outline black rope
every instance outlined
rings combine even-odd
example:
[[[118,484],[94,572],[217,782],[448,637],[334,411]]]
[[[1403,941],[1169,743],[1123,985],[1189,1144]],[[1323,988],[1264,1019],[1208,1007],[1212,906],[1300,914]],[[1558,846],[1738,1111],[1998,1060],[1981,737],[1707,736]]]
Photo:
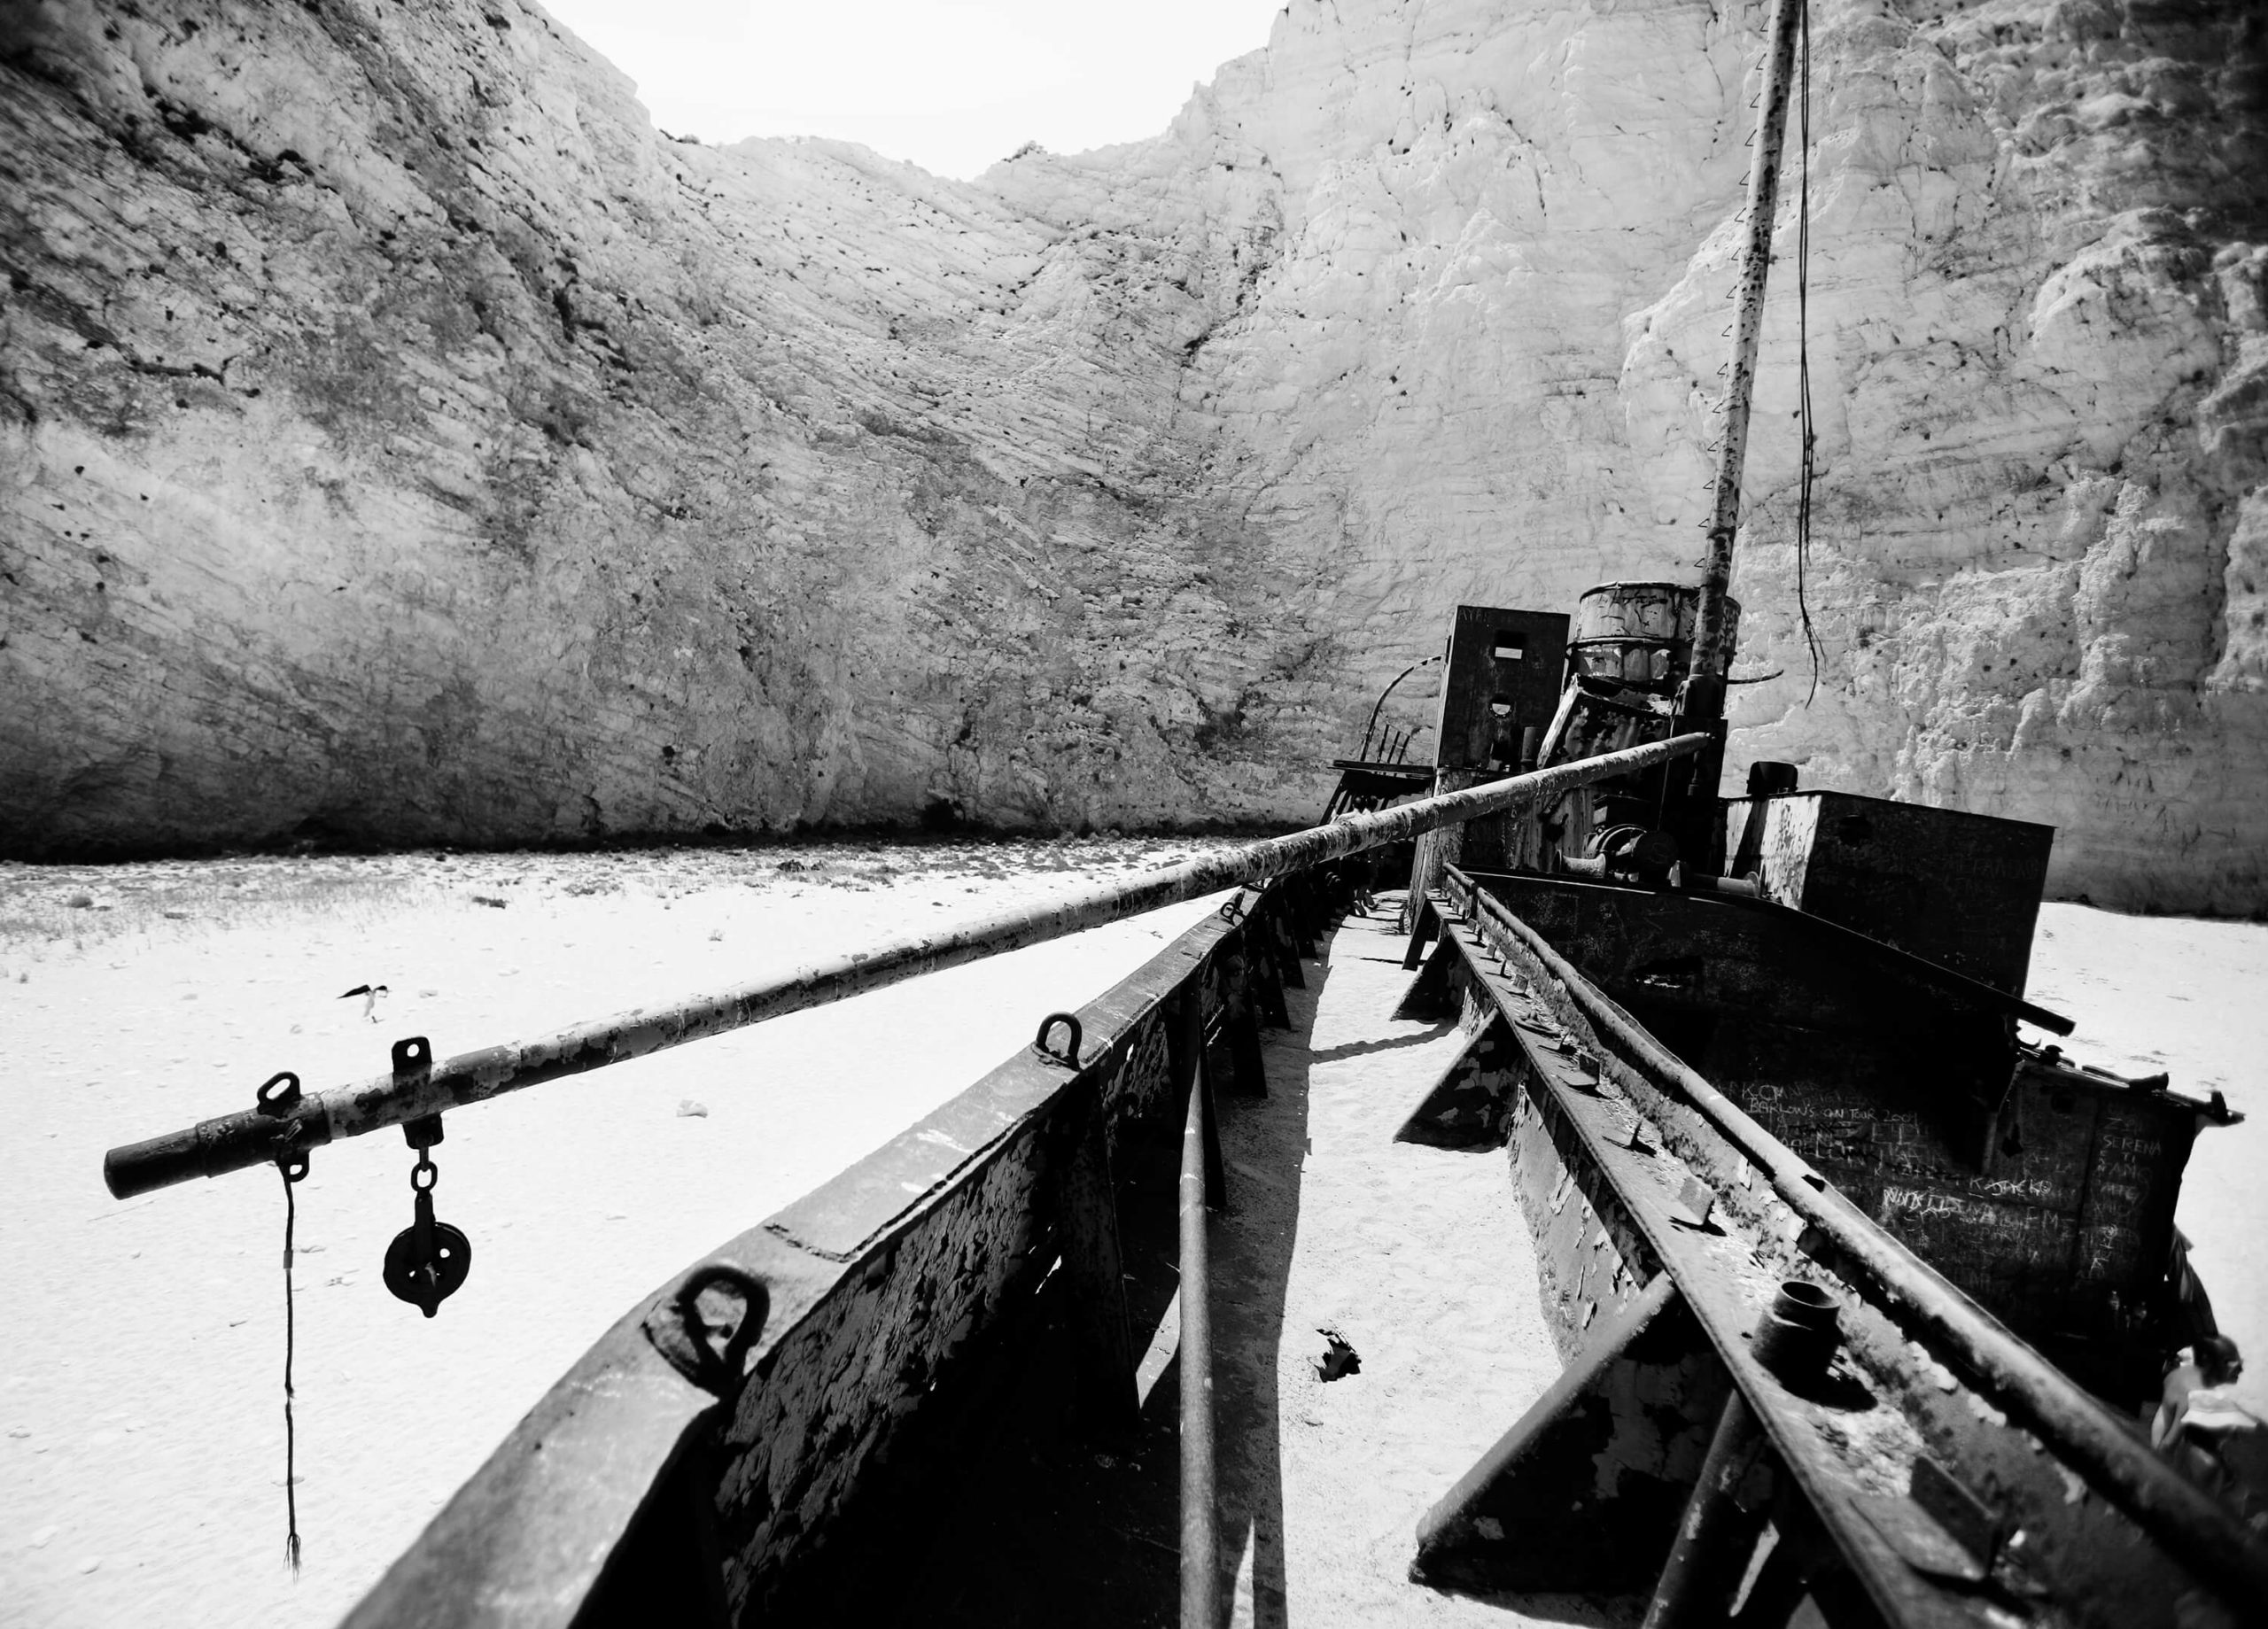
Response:
[[[1808,4],[1802,7],[1799,127],[1800,165],[1797,286],[1798,306],[1798,358],[1800,467],[1796,534],[1797,586],[1800,624],[1812,666],[1811,682],[1805,704],[1807,708],[1817,694],[1821,671],[1821,646],[1807,603],[1807,578],[1815,471],[1815,431],[1808,353],[1807,308],[1809,235],[1808,181],[1810,144],[1811,52]]]
[[[293,1165],[286,1161],[277,1162],[285,1189],[286,1212],[283,1260],[285,1293],[286,1343],[284,1384],[286,1434],[287,1560],[294,1579],[299,1575],[301,1562],[301,1541],[297,1524],[293,1364],[295,1351],[295,1315],[292,1280],[296,1212]],[[302,1176],[307,1167],[302,1163],[297,1168]]]

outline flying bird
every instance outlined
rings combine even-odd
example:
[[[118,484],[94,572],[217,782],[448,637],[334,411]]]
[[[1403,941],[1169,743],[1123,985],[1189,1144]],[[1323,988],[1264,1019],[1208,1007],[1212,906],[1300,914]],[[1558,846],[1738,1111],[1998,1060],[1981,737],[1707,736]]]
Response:
[[[377,1022],[377,1005],[379,997],[388,993],[388,986],[382,984],[366,984],[355,987],[342,994],[340,1000],[360,996],[364,998],[364,1016],[372,1023]]]

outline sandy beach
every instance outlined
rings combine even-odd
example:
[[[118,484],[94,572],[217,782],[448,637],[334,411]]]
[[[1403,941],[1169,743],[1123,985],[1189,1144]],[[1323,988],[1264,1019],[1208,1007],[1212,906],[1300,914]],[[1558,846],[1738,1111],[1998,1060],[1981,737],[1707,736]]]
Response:
[[[423,1033],[443,1055],[748,978],[901,931],[911,913],[946,921],[1181,857],[1195,843],[1091,842],[211,861],[98,868],[0,867],[0,1025],[12,1059],[3,1090],[18,1167],[0,1191],[0,1297],[12,1327],[0,1377],[0,1619],[26,1625],[324,1625],[337,1619],[598,1330],[672,1272],[865,1152],[1028,1041],[1038,1015],[1099,994],[1208,907],[1196,903],[454,1114],[439,1150],[438,1214],[471,1237],[472,1276],[430,1323],[384,1292],[377,1270],[387,1240],[409,1222],[409,1150],[390,1134],[321,1151],[299,1194],[297,1359],[301,1577],[284,1567],[282,1189],[259,1171],[113,1202],[98,1175],[104,1149],[247,1105],[260,1081],[291,1067],[315,1090],[381,1072],[392,1038]],[[2047,906],[2035,947],[2032,996],[2080,1020],[2070,1051],[2115,1068],[2171,1071],[2177,1088],[2223,1091],[2252,1121],[2200,1139],[2181,1214],[2224,1323],[2249,1351],[2268,1353],[2268,1206],[2256,1180],[2268,1105],[2256,1062],[2268,1050],[2268,927]],[[390,987],[373,1016],[339,991],[378,981]]]

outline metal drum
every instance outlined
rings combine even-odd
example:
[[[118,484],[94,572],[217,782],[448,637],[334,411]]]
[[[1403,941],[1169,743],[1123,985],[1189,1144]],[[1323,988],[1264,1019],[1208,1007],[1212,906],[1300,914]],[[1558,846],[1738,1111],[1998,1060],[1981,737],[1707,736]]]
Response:
[[[1667,693],[1688,674],[1700,593],[1699,588],[1665,582],[1609,583],[1588,589],[1580,597],[1571,630],[1570,650],[1573,671],[1580,675],[1651,692]],[[1727,600],[1727,651],[1734,648],[1739,616],[1738,603]]]

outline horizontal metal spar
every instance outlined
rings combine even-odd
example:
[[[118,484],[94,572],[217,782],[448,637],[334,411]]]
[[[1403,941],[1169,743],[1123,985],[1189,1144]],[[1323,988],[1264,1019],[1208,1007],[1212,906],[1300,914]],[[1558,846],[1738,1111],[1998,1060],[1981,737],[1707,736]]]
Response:
[[[1053,903],[1020,908],[951,930],[901,940],[730,989],[574,1026],[530,1042],[496,1046],[215,1119],[107,1152],[103,1171],[111,1194],[122,1198],[200,1176],[212,1176],[302,1154],[309,1149],[867,992],[898,981],[1054,939],[1235,887],[1249,887],[1447,826],[1550,802],[1570,790],[1696,753],[1711,739],[1697,733],[1338,820],[1277,838],[1258,841],[1121,880],[1091,885]]]

